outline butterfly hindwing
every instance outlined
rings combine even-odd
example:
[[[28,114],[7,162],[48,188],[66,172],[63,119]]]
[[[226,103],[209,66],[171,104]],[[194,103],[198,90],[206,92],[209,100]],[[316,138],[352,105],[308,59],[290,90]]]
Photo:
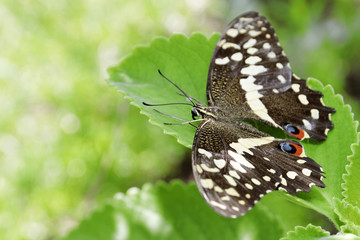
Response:
[[[320,166],[304,155],[302,146],[294,141],[286,140],[277,140],[245,123],[237,122],[230,124],[209,119],[200,124],[194,139],[192,156],[193,160],[193,171],[198,188],[210,206],[218,213],[228,217],[236,217],[244,214],[256,204],[265,194],[277,189],[281,188],[295,195],[297,191],[309,191],[312,184],[323,187],[325,186],[321,181],[322,173]],[[283,152],[282,148],[288,150],[295,143],[297,147],[296,151]]]

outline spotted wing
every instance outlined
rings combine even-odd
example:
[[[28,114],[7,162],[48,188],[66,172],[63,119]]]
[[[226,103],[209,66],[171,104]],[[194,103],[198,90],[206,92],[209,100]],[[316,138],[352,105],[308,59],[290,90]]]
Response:
[[[194,139],[192,155],[193,169],[196,183],[202,195],[211,207],[218,213],[224,216],[234,218],[244,214],[256,204],[266,193],[282,188],[291,194],[295,195],[297,191],[304,191],[309,192],[312,185],[323,187],[321,167],[311,159],[305,156],[302,146],[298,143],[288,140],[279,140],[259,131],[246,123],[238,122],[232,124],[207,119],[199,125]]]
[[[326,133],[334,127],[329,118],[330,114],[336,111],[322,104],[322,94],[307,87],[305,81],[298,78],[292,73],[289,62],[282,49],[275,33],[269,22],[262,16],[255,12],[250,12],[240,16],[230,23],[221,36],[214,50],[209,70],[207,88],[208,106],[218,106],[229,118],[258,120],[275,127],[282,127],[287,133],[300,139],[309,137],[319,141],[326,139]]]

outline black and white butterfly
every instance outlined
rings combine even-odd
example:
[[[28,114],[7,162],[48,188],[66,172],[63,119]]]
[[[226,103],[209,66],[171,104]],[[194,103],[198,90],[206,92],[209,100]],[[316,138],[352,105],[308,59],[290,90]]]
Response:
[[[333,124],[330,119],[330,115],[335,112],[335,109],[325,106],[322,100],[323,95],[319,92],[312,90],[306,86],[306,81],[293,74],[289,62],[282,49],[273,28],[264,17],[255,12],[249,12],[238,17],[230,23],[218,40],[211,60],[207,82],[207,95],[208,107],[201,104],[195,104],[192,110],[193,117],[198,116],[203,120],[197,129],[194,139],[192,151],[192,164],[195,181],[202,195],[209,205],[218,213],[224,216],[234,218],[245,214],[266,194],[274,190],[282,189],[293,195],[300,191],[309,192],[312,185],[320,187],[326,187],[322,181],[323,170],[320,165],[306,156],[302,145],[295,141],[277,139],[257,129],[242,120],[253,120],[284,129],[289,135],[301,140],[305,138],[310,138],[319,141],[325,140],[329,130],[333,129]]]

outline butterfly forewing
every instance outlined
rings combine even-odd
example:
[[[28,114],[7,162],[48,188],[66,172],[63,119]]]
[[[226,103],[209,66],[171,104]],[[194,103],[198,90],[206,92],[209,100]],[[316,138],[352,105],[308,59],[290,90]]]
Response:
[[[225,30],[221,36],[215,48],[211,62],[208,78],[208,83],[207,87],[209,104],[220,105],[226,104],[226,99],[227,91],[235,85],[242,84],[242,89],[237,93],[246,101],[246,93],[250,90],[257,88],[262,95],[273,94],[274,91],[282,92],[287,90],[290,86],[292,72],[288,60],[279,44],[277,37],[268,21],[262,16],[254,12],[250,12],[235,19]]]
[[[270,23],[262,16],[255,12],[250,12],[236,18],[225,30],[219,39],[213,54],[208,75],[207,96],[209,106],[218,106],[229,118],[238,119],[251,119],[261,121],[272,126],[284,128],[288,134],[301,139],[309,137],[319,141],[325,139],[328,131],[333,128],[328,114],[334,113],[334,109],[324,106],[322,102],[322,94],[309,88],[293,75],[287,58]],[[290,125],[300,131],[299,135],[293,135],[285,125]]]

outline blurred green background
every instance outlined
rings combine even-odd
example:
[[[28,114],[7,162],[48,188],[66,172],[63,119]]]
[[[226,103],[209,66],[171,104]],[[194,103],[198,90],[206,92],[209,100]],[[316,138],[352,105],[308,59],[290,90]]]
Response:
[[[105,81],[108,67],[116,64],[138,44],[148,44],[156,35],[169,36],[176,31],[189,35],[195,31],[210,36],[212,32],[221,32],[230,20],[245,11],[256,10],[266,16],[273,25],[296,73],[305,78],[311,76],[320,80],[325,84],[332,84],[337,92],[343,94],[346,102],[351,104],[355,113],[355,119],[359,119],[360,79],[360,1],[343,0],[325,1],[286,0],[278,1],[253,0],[245,1],[197,0],[175,1],[155,0],[63,1],[29,0],[21,1],[1,0],[0,8],[0,239],[53,239],[66,234],[94,209],[116,193],[147,182],[189,176],[189,151],[176,142],[175,138],[163,134],[161,129],[150,124],[144,116]]]

